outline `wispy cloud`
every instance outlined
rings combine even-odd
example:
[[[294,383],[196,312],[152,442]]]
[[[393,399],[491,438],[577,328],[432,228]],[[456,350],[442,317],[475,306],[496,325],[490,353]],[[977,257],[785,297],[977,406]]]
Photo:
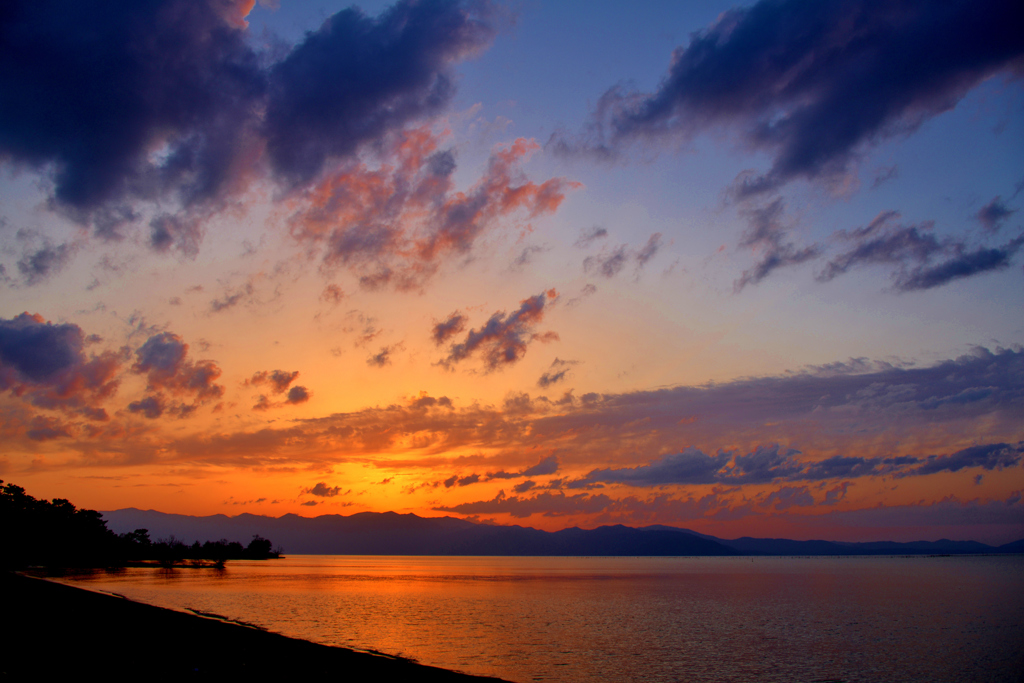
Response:
[[[362,162],[349,163],[329,174],[303,194],[299,202],[300,209],[289,218],[292,235],[303,244],[322,248],[324,266],[329,269],[343,267],[358,274],[362,288],[376,290],[392,287],[402,290],[419,289],[434,275],[443,260],[468,255],[478,240],[503,220],[519,214],[532,218],[555,212],[569,190],[579,185],[559,177],[537,184],[525,178],[518,166],[539,147],[534,141],[521,138],[493,150],[484,176],[466,192],[455,191],[452,175],[456,165],[452,152],[438,150],[440,140],[425,127],[391,135],[381,147],[383,163],[375,169]]]
[[[558,338],[554,332],[536,333],[536,325],[543,320],[545,308],[557,298],[557,293],[553,289],[521,301],[520,308],[511,313],[495,312],[480,329],[471,329],[462,342],[453,343],[449,348],[448,355],[439,362],[449,368],[478,354],[482,356],[485,369],[491,371],[516,363],[523,357],[529,344],[535,341],[548,342]],[[435,326],[435,339],[438,339],[438,326]]]
[[[611,249],[605,249],[597,254],[586,257],[583,263],[585,272],[591,272],[610,279],[619,274],[628,264],[632,263],[637,273],[655,256],[662,245],[662,233],[653,233],[642,247],[634,249],[624,244]]]
[[[781,268],[798,265],[820,256],[821,250],[818,245],[799,247],[788,239],[788,230],[783,223],[785,208],[784,200],[777,198],[763,207],[743,210],[749,225],[739,244],[739,248],[749,248],[758,255],[759,259],[754,268],[744,271],[742,275],[734,284],[734,291],[739,292],[749,285],[758,284],[771,273]]]

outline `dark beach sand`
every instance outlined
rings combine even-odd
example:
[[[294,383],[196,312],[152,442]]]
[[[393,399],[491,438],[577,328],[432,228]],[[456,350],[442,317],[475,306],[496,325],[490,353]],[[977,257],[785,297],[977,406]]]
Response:
[[[496,681],[500,679],[465,675],[394,658],[311,643],[224,621],[164,609],[40,579],[0,572],[0,595],[5,635],[1,637],[0,678],[11,680],[68,680],[98,677],[102,680],[262,680],[291,681],[316,676],[317,680],[354,681],[426,681],[449,682]]]

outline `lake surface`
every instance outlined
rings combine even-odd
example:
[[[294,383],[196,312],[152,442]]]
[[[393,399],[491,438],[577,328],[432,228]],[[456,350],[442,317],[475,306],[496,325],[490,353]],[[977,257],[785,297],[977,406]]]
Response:
[[[529,681],[1020,681],[1024,663],[1024,557],[636,558],[292,556],[276,561],[232,561],[223,569],[132,569],[65,576],[62,580],[161,606],[209,612],[315,642],[403,655],[423,663],[525,683]]]

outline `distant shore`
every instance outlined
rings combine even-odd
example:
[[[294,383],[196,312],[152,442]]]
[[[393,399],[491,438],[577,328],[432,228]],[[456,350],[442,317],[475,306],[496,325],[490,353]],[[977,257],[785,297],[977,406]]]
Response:
[[[284,681],[309,676],[364,680],[406,680],[463,683],[501,680],[494,678],[473,676],[421,665],[409,660],[312,643],[217,619],[164,609],[113,596],[22,575],[0,572],[0,588],[10,634],[4,638],[7,655],[0,659],[0,679],[21,680],[82,676],[89,671],[107,680],[264,680]]]

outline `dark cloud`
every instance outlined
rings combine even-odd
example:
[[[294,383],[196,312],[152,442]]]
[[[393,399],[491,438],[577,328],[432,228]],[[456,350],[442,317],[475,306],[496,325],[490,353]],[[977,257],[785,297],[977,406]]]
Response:
[[[354,342],[354,346],[359,347],[363,347],[368,344],[381,335],[382,331],[376,327],[377,319],[371,316],[368,316],[357,310],[353,310],[346,313],[346,326],[342,329],[347,333],[356,333],[356,338]]]
[[[739,483],[765,483],[781,478],[788,478],[798,473],[802,467],[794,458],[801,453],[794,449],[780,447],[777,443],[769,446],[759,446],[751,453],[744,455],[738,455],[734,458],[733,467],[729,474],[729,480]]]
[[[780,268],[797,265],[817,257],[821,250],[816,244],[800,248],[787,240],[788,231],[783,222],[785,205],[781,198],[777,198],[768,205],[757,208],[743,210],[749,225],[739,244],[739,248],[750,248],[756,253],[760,253],[760,259],[753,269],[744,271],[742,275],[734,284],[734,291],[739,292],[748,285],[757,284],[774,271]]]
[[[202,221],[194,216],[185,216],[162,214],[153,218],[150,223],[150,245],[153,250],[164,253],[175,250],[186,257],[194,259],[198,254],[203,235]]]
[[[221,297],[210,302],[210,312],[217,313],[233,308],[239,304],[249,299],[253,296],[255,290],[251,282],[237,289],[228,291]]]
[[[378,353],[371,356],[367,359],[367,364],[372,367],[376,367],[380,368],[391,364],[391,353],[395,350],[396,346],[382,346]]]
[[[275,370],[271,372],[265,371],[259,371],[253,374],[253,376],[245,382],[246,385],[261,386],[265,384],[270,386],[272,392],[276,394],[284,393],[292,383],[299,376],[299,371],[291,371]]]
[[[503,470],[487,474],[488,479],[511,479],[520,478],[524,475],[520,472],[507,472]]]
[[[517,362],[523,357],[529,344],[535,340],[544,342],[558,339],[554,333],[539,334],[534,331],[537,324],[542,321],[545,307],[558,296],[554,289],[521,301],[521,307],[509,315],[504,312],[495,312],[483,327],[469,331],[464,341],[452,344],[447,357],[440,362],[443,366],[450,367],[480,352],[487,370],[492,371]]]
[[[963,241],[950,238],[941,239],[934,234],[932,221],[910,226],[899,222],[900,213],[896,211],[886,211],[881,213],[866,226],[849,231],[838,231],[835,239],[846,248],[833,258],[815,278],[821,282],[829,281],[855,268],[868,265],[890,265],[896,268],[892,276],[895,291],[908,291],[931,288],[944,285],[955,280],[1009,267],[1013,257],[1024,242],[1024,235],[1000,247],[970,247]]]
[[[915,475],[926,475],[944,471],[955,472],[965,468],[981,467],[987,470],[1001,469],[1018,465],[1024,457],[1024,441],[1015,445],[999,443],[975,446],[958,451],[952,454],[941,456],[929,456],[924,463],[908,473]]]
[[[952,281],[984,273],[1009,268],[1013,257],[1024,243],[1024,234],[1002,246],[993,248],[983,247],[969,249],[964,245],[958,243],[951,246],[954,255],[945,261],[932,265],[922,265],[906,273],[900,274],[894,281],[895,288],[900,291],[908,291],[928,289],[944,285]]]
[[[456,311],[449,315],[447,319],[436,323],[433,328],[431,336],[435,344],[439,346],[443,344],[456,335],[464,331],[468,321],[467,317]]]
[[[981,467],[988,470],[1017,466],[1024,458],[1024,442],[1014,446],[1002,443],[971,447],[949,455],[932,455],[924,459],[908,456],[884,457],[833,456],[823,460],[809,462],[800,458],[800,451],[775,444],[759,447],[744,456],[720,450],[715,457],[691,447],[680,453],[657,458],[648,464],[629,468],[594,470],[581,479],[569,484],[569,488],[579,488],[595,483],[614,483],[645,487],[673,484],[763,484],[775,481],[818,481],[890,475],[900,477],[928,475],[944,471],[954,472],[964,468]],[[794,504],[811,504],[809,494],[800,497],[807,503],[782,503],[787,506]],[[799,491],[790,487],[794,496]]]
[[[507,394],[502,404],[502,409],[504,413],[512,415],[519,414],[527,414],[532,413],[535,409],[534,402],[528,394],[524,392],[518,392],[512,391]]]
[[[246,385],[256,386],[269,385],[273,394],[278,395],[287,392],[285,400],[280,402],[275,402],[265,395],[260,395],[253,409],[258,411],[262,411],[289,405],[296,405],[307,402],[311,395],[305,386],[295,386],[289,387],[299,374],[298,370],[290,372],[280,370],[276,370],[272,372],[262,371],[258,372],[245,382]]]
[[[884,473],[891,470],[887,465],[891,465],[890,459],[878,458],[868,458],[852,456],[834,456],[824,460],[812,463],[802,471],[797,474],[791,475],[791,479],[818,480],[845,478],[854,478]],[[916,458],[911,461],[916,462]]]
[[[68,426],[56,418],[41,416],[35,416],[31,421],[28,429],[25,434],[31,440],[41,442],[49,441],[60,438],[70,438],[72,435]]]
[[[505,513],[517,518],[525,518],[537,513],[546,516],[559,516],[600,512],[611,505],[613,501],[603,494],[593,495],[583,493],[567,496],[562,492],[548,493],[541,493],[531,498],[521,498],[517,496],[506,497],[505,493],[501,490],[493,500],[465,503],[449,507],[438,506],[434,510],[464,514],[498,514]]]
[[[315,179],[329,159],[349,156],[363,143],[380,139],[386,133],[439,112],[454,94],[451,65],[487,45],[494,31],[477,11],[482,5],[471,6],[445,0],[430,0],[421,2],[400,2],[377,18],[369,18],[356,8],[344,10],[327,19],[318,31],[308,33],[304,41],[270,71],[265,132],[269,157],[275,173],[292,186]]]
[[[148,396],[141,400],[132,402],[128,405],[129,412],[136,413],[140,413],[150,419],[155,419],[160,417],[164,411],[163,401],[157,396]]]
[[[291,388],[288,392],[286,400],[288,404],[296,405],[304,403],[310,399],[311,395],[308,389],[304,386],[299,385]]]
[[[454,486],[464,487],[465,486],[477,483],[480,481],[480,475],[476,473],[462,477],[457,476],[459,475],[453,475],[442,482],[446,488],[450,488]]]
[[[599,254],[587,257],[583,263],[585,272],[595,272],[607,278],[612,278],[620,272],[630,263],[634,264],[638,272],[655,256],[662,244],[662,233],[653,233],[643,247],[635,250],[627,245],[621,245],[609,250],[602,250]]]
[[[618,274],[625,266],[628,260],[627,249],[627,245],[621,245],[608,252],[603,252],[599,255],[587,257],[584,261],[584,269],[587,273],[593,271],[607,278],[611,278]]]
[[[528,480],[512,486],[515,493],[523,493],[535,487],[537,483],[532,480]]]
[[[188,358],[188,347],[179,336],[169,332],[163,332],[151,336],[135,353],[136,361],[132,368],[134,372],[145,375],[147,379],[147,388],[151,391],[165,390],[173,394],[190,395],[199,403],[220,398],[224,392],[224,387],[215,383],[221,374],[220,368],[212,361],[207,360],[193,361]]]
[[[595,285],[588,283],[583,287],[578,295],[570,299],[566,302],[566,306],[573,307],[577,305],[590,296],[591,296],[597,292],[597,288]]]
[[[389,267],[380,267],[374,272],[359,276],[359,284],[362,289],[373,292],[382,290],[393,283],[397,283],[397,288],[405,290],[411,290],[422,284],[422,280],[418,279],[414,274],[396,277],[394,272]],[[329,252],[326,261],[330,263],[336,261],[336,252]],[[380,249],[381,254],[386,250]],[[432,274],[432,269],[428,275]]]
[[[522,471],[519,475],[528,477],[535,476],[541,476],[555,474],[559,468],[559,462],[556,456],[552,455],[544,458],[535,465]]]
[[[0,149],[7,158],[34,168],[49,168],[54,179],[54,201],[74,214],[91,221],[98,235],[115,236],[117,225],[131,217],[123,202],[135,198],[153,198],[173,191],[185,204],[216,196],[230,182],[232,166],[243,148],[266,84],[257,56],[247,44],[244,33],[224,18],[233,2],[208,0],[158,0],[114,6],[98,0],[16,0],[6,5],[0,36]]]
[[[833,258],[816,278],[820,281],[829,281],[856,266],[871,264],[905,264],[909,262],[923,263],[942,250],[942,246],[932,231],[934,226],[931,222],[919,225],[908,226],[897,223],[900,214],[895,211],[886,211],[881,213],[866,226],[848,232],[844,230],[837,235],[840,240],[855,245]]]
[[[792,507],[806,507],[814,505],[814,500],[807,487],[783,487],[778,490],[770,493],[761,504],[764,507],[772,507],[777,511],[782,511]]]
[[[329,487],[325,482],[320,482],[310,488],[304,489],[303,488],[302,493],[322,497],[335,497],[341,493],[341,489],[340,486]]]
[[[434,398],[428,395],[421,395],[410,403],[411,408],[420,410],[424,410],[438,406],[449,409],[453,408],[452,400],[447,397]]]
[[[653,233],[643,247],[640,248],[634,255],[638,268],[642,268],[655,256],[662,245],[662,233]]]
[[[44,238],[42,246],[26,251],[19,260],[17,264],[18,269],[26,285],[32,286],[44,281],[63,270],[69,262],[74,252],[74,247],[69,243],[55,244]]]
[[[826,491],[826,497],[822,504],[828,506],[835,505],[842,501],[845,498],[847,490],[852,484],[849,482],[843,482],[835,487]]]
[[[573,245],[579,248],[587,248],[594,242],[600,239],[605,239],[608,235],[608,231],[604,228],[599,226],[595,226],[589,229],[585,229],[581,230],[580,236]]]
[[[535,245],[531,245],[524,248],[512,263],[512,269],[519,270],[533,262],[535,256],[548,250],[547,248]]]
[[[0,357],[3,361],[6,377],[10,372],[16,378],[22,381],[43,382],[81,362],[84,334],[77,325],[68,324],[54,325],[43,320],[40,316],[23,313],[13,319],[0,321]]]
[[[595,482],[628,484],[634,486],[655,486],[669,484],[707,484],[716,482],[718,473],[731,460],[731,454],[723,451],[714,456],[709,456],[694,448],[689,448],[679,453],[667,455],[657,459],[648,464],[630,468],[606,469],[596,469],[586,475],[585,481],[591,483]]]
[[[518,478],[549,475],[557,472],[559,468],[559,462],[557,456],[551,455],[540,460],[537,464],[518,472],[509,472],[505,471],[491,472],[487,473],[487,480],[500,479],[513,479]]]
[[[552,363],[548,371],[542,374],[538,381],[538,386],[545,389],[564,380],[567,376],[573,366],[579,364],[579,361],[571,360],[563,360],[556,358]]]
[[[564,380],[569,372],[568,367],[554,372],[544,372],[538,380],[538,386],[545,389],[552,385]]]
[[[669,137],[687,139],[703,130],[728,126],[740,129],[749,147],[772,154],[772,167],[763,175],[744,179],[737,188],[740,196],[769,191],[794,179],[832,177],[844,173],[859,151],[882,139],[912,130],[929,118],[952,108],[973,87],[996,72],[1019,76],[1024,36],[1018,29],[1024,19],[1024,11],[1015,0],[950,1],[939,5],[921,0],[885,2],[874,0],[763,0],[751,6],[728,11],[706,30],[693,34],[687,46],[675,49],[668,72],[654,94],[632,92],[620,86],[607,91],[600,99],[592,127],[593,138],[583,144],[602,156],[613,155],[629,142]],[[554,140],[558,148],[572,147],[573,142]]]
[[[992,233],[997,232],[1005,221],[1018,211],[1009,208],[1001,200],[1000,196],[996,196],[986,205],[979,210],[975,217],[987,232]]]
[[[55,408],[77,412],[91,419],[106,419],[106,413],[98,404],[114,394],[119,384],[118,374],[124,359],[122,355],[110,352],[89,356],[84,353],[85,335],[79,326],[71,324],[55,324],[45,321],[39,314],[31,315],[26,312],[8,320],[0,319],[0,390],[10,389],[13,394],[41,408]]]

